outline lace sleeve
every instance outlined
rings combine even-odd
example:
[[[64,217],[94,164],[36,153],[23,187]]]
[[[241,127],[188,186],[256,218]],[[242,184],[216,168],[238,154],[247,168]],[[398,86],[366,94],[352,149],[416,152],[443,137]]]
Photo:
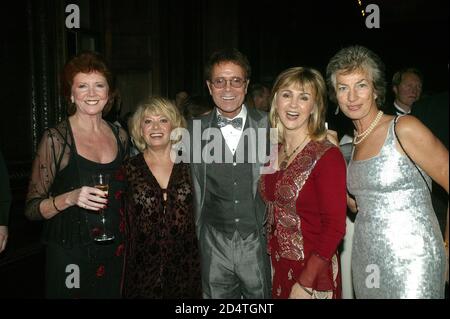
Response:
[[[40,211],[40,203],[49,197],[50,190],[57,171],[62,169],[61,164],[67,163],[68,156],[62,156],[66,143],[57,130],[53,128],[45,131],[39,145],[37,153],[32,165],[32,171],[28,189],[28,193],[26,199],[25,215],[31,220],[42,220],[43,218]]]

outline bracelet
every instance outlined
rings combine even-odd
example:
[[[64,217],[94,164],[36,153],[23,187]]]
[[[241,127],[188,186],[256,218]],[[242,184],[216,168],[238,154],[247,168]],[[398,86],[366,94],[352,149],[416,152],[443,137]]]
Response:
[[[300,284],[299,283],[300,288],[301,288],[307,293],[311,296],[313,295],[313,293],[312,289],[310,290]]]
[[[53,205],[57,212],[61,212],[62,211],[58,209],[55,203],[55,198],[54,196],[52,200],[53,204]]]

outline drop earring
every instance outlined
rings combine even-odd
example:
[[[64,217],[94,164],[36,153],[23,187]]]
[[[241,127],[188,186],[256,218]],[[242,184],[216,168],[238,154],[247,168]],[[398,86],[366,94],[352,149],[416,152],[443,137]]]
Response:
[[[74,98],[75,97],[71,96],[71,102],[74,103]]]

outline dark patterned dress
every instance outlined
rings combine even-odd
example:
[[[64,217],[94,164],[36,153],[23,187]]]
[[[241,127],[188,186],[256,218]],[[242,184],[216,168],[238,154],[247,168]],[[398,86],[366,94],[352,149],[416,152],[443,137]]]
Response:
[[[345,233],[346,211],[346,171],[345,162],[339,149],[326,141],[322,142],[310,141],[286,169],[262,176],[260,182],[260,192],[268,207],[268,220],[267,224],[268,244],[268,251],[271,256],[273,275],[272,294],[273,298],[288,298],[293,285],[298,282],[305,287],[312,288],[314,299],[331,298],[340,298],[341,293],[340,274],[337,252],[337,248]]]
[[[193,209],[193,197],[190,173],[188,164],[174,164],[168,185],[167,190],[162,190],[146,163],[142,153],[125,162],[124,166],[128,185],[126,196],[126,236],[127,240],[123,289],[123,297],[128,298],[201,298],[200,258],[195,230],[195,223]],[[163,192],[167,192],[167,202],[163,196]]]
[[[25,214],[30,220],[44,220],[42,240],[46,247],[46,297],[59,299],[100,298],[120,298],[121,277],[123,269],[124,233],[124,220],[121,196],[124,192],[125,182],[121,169],[123,160],[127,155],[127,133],[108,122],[117,141],[118,151],[116,157],[112,162],[104,164],[91,161],[78,154],[74,140],[69,120],[60,123],[55,127],[45,131],[35,158],[27,198]],[[115,235],[114,241],[101,244],[96,243],[93,239],[102,229],[101,219],[98,213],[75,206],[69,207],[48,220],[43,219],[39,209],[40,203],[44,200],[70,191],[86,185],[93,186],[91,176],[95,173],[106,173],[110,175],[108,205],[105,210],[108,231]]]

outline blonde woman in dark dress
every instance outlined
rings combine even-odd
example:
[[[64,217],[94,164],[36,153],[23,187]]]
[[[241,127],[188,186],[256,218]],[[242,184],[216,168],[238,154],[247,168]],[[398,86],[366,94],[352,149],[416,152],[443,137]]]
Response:
[[[177,140],[170,139],[174,129],[185,126],[184,120],[173,103],[163,98],[153,97],[141,104],[131,119],[130,130],[133,141],[141,153],[125,162],[124,166],[128,185],[126,196],[126,236],[127,240],[123,292],[124,298],[201,298],[200,262],[194,221],[193,204],[193,197],[189,165],[185,163],[173,163],[175,153],[173,143]]]

